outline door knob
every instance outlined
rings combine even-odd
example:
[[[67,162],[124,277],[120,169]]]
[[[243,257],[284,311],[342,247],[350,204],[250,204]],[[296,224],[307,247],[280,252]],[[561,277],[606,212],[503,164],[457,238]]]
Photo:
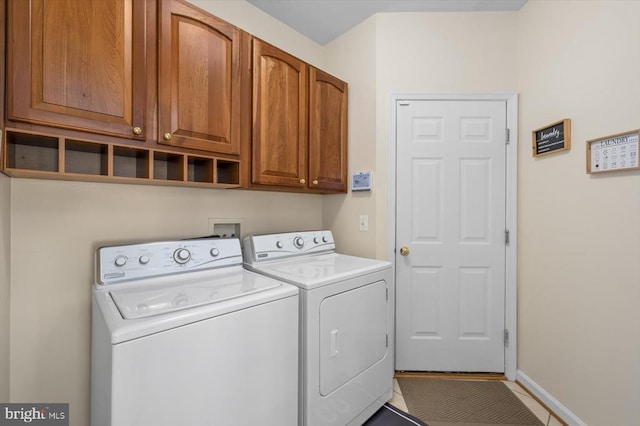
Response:
[[[164,140],[169,141],[172,139],[172,134],[168,132],[164,134],[163,137]]]
[[[141,135],[142,133],[142,128],[137,126],[132,129],[134,134],[137,135]]]
[[[406,256],[409,255],[410,251],[408,247],[405,246],[400,249],[400,253],[402,256]]]

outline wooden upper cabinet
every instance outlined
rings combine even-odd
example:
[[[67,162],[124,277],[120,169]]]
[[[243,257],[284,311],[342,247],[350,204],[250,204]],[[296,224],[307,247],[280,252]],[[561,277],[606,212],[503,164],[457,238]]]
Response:
[[[10,120],[20,121],[130,138],[145,139],[147,130],[147,54],[146,50],[147,24],[147,4],[143,1],[119,0],[8,0],[8,90],[7,115]]]
[[[310,67],[309,120],[309,176],[311,188],[327,190],[347,191],[347,120],[348,88],[346,83],[324,72]]]
[[[244,33],[232,25],[180,0],[160,0],[160,23],[158,85],[159,108],[158,117],[159,142],[175,146],[229,154],[238,154],[240,146],[241,118],[241,85],[243,76],[248,80],[249,73],[242,68],[241,56]]]
[[[253,39],[253,159],[252,182],[256,184],[278,185],[303,188],[307,187],[307,97],[308,67],[304,62],[258,39]]]
[[[302,61],[262,41],[254,39],[253,46],[253,156],[252,183],[258,185],[283,186],[323,192],[347,192],[347,112],[348,92],[346,83],[324,72],[309,66]]]

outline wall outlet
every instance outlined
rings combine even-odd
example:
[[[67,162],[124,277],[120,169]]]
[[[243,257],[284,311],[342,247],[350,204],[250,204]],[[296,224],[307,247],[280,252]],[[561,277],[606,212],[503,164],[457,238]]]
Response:
[[[368,225],[368,215],[360,215],[359,220],[359,229],[361,232],[365,232],[368,231],[369,226]]]

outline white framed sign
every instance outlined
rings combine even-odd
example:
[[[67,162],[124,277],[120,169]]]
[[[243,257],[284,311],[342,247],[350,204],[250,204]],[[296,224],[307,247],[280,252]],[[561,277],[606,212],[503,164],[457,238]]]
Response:
[[[640,130],[636,130],[630,132],[622,133],[601,138],[587,141],[587,174],[627,170],[636,170],[640,169],[639,143],[640,137]]]

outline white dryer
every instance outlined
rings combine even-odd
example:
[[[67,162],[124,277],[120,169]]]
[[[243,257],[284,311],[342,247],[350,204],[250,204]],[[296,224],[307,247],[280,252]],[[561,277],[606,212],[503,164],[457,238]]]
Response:
[[[243,269],[239,239],[201,239],[99,248],[97,255],[97,282],[93,290],[92,321],[91,426],[200,426],[295,425],[298,420],[297,398],[298,388],[298,288]]]
[[[392,395],[393,374],[394,288],[391,264],[387,262],[345,255],[336,253],[334,240],[330,231],[311,231],[305,232],[251,236],[244,239],[245,268],[299,287],[301,300],[300,307],[300,425],[309,426],[329,425],[333,426],[360,425],[378,410]]]

